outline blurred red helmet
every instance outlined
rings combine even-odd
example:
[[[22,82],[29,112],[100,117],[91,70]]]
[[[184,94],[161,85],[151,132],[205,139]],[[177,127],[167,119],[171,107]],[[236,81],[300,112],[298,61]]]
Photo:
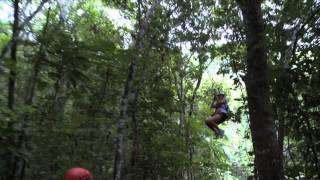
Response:
[[[87,170],[83,168],[78,167],[76,168],[72,168],[67,171],[64,175],[64,180],[93,180],[93,178],[90,172]]]

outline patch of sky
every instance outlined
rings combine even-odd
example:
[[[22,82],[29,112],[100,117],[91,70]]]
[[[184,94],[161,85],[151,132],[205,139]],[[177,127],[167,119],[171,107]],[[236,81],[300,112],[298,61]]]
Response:
[[[13,13],[13,9],[11,5],[8,1],[0,1],[0,20],[1,22],[5,22],[12,21]]]

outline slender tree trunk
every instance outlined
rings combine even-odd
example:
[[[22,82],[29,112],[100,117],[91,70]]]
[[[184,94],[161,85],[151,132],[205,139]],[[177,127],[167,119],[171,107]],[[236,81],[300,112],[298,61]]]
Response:
[[[29,79],[26,89],[27,89],[25,97],[25,105],[29,106],[32,105],[35,93],[36,88],[36,84],[37,82],[40,69],[40,65],[41,59],[46,58],[46,56],[44,50],[44,45],[45,44],[41,43],[39,50],[35,58],[35,60],[32,69],[31,76]],[[24,178],[25,169],[26,165],[26,161],[27,160],[23,159],[19,161],[19,169],[17,178],[19,178],[19,180],[23,180]],[[24,133],[22,134],[21,134],[19,138],[20,143],[19,141],[20,148],[26,149],[26,144],[27,144],[26,140],[26,136],[28,136]],[[45,24],[42,31],[42,36],[46,36],[48,26],[50,13],[50,9],[49,8],[47,15]],[[23,127],[24,129],[28,127],[28,123],[29,115],[25,115],[24,118],[23,123]]]
[[[15,92],[15,88],[16,72],[17,56],[16,58],[17,50],[17,39],[19,32],[19,0],[15,0],[14,3],[14,21],[12,29],[12,41],[10,65],[10,73],[8,87],[8,107],[9,109],[13,109],[14,104],[15,100],[14,98]]]
[[[279,150],[279,162],[280,172],[280,176],[283,180],[284,176],[283,172],[284,164],[283,152],[284,146],[285,129],[285,117],[284,115],[280,115],[279,118],[279,125],[278,134]]]
[[[136,74],[137,65],[138,65],[142,50],[143,50],[143,39],[145,38],[146,32],[150,18],[156,8],[160,3],[161,0],[155,0],[150,8],[147,12],[144,20],[139,29],[135,45],[136,52],[133,57],[131,63],[129,67],[129,71],[124,90],[121,100],[120,107],[120,113],[118,123],[117,135],[116,140],[116,151],[114,165],[114,175],[113,179],[116,180],[121,180],[123,162],[124,162],[123,152],[124,148],[124,129],[127,117],[127,115],[129,96],[130,93],[133,89],[133,84]]]
[[[140,124],[137,118],[137,117],[139,110],[139,96],[141,89],[144,85],[145,77],[145,67],[143,67],[143,68],[140,79],[138,83],[138,87],[136,89],[133,93],[133,97],[134,97],[132,104],[132,129],[133,133],[132,142],[132,147],[131,162],[132,176],[132,180],[138,180],[137,168],[138,170],[137,164],[139,149],[139,124]]]
[[[132,142],[131,162],[131,168],[132,180],[137,180],[138,175],[137,174],[137,159],[139,147],[139,137],[137,117],[136,110],[132,113],[132,129],[133,133]],[[136,92],[136,97],[135,95],[133,104],[134,103],[136,104],[138,99],[138,95]],[[135,107],[134,105],[133,107]],[[137,109],[137,106],[136,107]]]
[[[9,62],[10,66],[9,68],[10,70],[9,74],[8,87],[8,103],[7,105],[10,110],[14,110],[15,98],[15,88],[16,72],[17,56],[16,58],[17,52],[17,48],[18,44],[17,40],[19,33],[19,0],[15,0],[13,5],[14,7],[14,21],[12,27],[12,43]],[[17,164],[17,157],[11,153],[9,153],[8,160],[7,159],[8,167],[7,165],[8,170],[9,171],[5,172],[9,174],[5,175],[5,179],[12,180],[14,177]],[[16,137],[13,137],[14,142],[16,142]],[[12,124],[9,125],[10,129],[13,124],[11,123]]]
[[[188,154],[189,162],[188,172],[187,176],[188,180],[193,180],[193,170],[192,165],[193,157],[192,134],[190,125],[190,121],[192,117],[194,110],[194,104],[197,94],[197,92],[201,84],[203,71],[204,68],[202,63],[200,60],[200,73],[198,78],[197,81],[195,89],[193,91],[191,99],[190,104],[188,115],[188,119],[186,123],[186,142]]]
[[[315,170],[315,172],[317,172],[318,180],[320,177],[320,173],[319,164],[317,147],[314,141],[313,134],[312,136],[313,128],[312,130],[308,115],[306,115],[306,120],[304,124],[303,122],[304,129],[305,127],[306,137],[309,138],[310,144],[310,149],[312,153],[313,157],[313,162]]]
[[[175,83],[176,91],[178,98],[179,114],[180,134],[184,137],[186,148],[184,153],[186,153],[189,157],[189,131],[187,126],[186,111],[186,106],[185,89],[184,80],[185,76],[183,64],[178,64],[181,66],[178,66],[179,72],[178,71],[179,76],[177,78],[177,76],[174,72],[174,81]],[[190,172],[189,163],[186,168],[186,169],[181,172],[181,177],[184,177],[186,173],[188,180],[189,180],[190,174]]]
[[[29,83],[27,84],[31,85],[25,89],[27,89],[27,93],[25,99],[25,104],[29,106],[32,104],[35,90],[36,82],[38,77],[39,69],[39,63],[37,59],[33,66],[32,73]],[[26,161],[24,158],[20,158],[17,163],[18,163],[17,172],[15,176],[15,179],[23,180],[25,171]],[[19,138],[19,148],[26,149],[26,137],[24,136],[28,136],[24,133],[22,133]],[[26,128],[28,125],[28,121],[27,123],[29,116],[27,115],[25,115],[23,119],[23,128]]]
[[[12,68],[10,71],[9,84],[8,107],[12,109],[14,105],[15,99],[14,94],[15,96],[15,88],[16,70],[16,66],[17,62],[16,60],[17,42],[20,31],[23,26],[27,23],[41,10],[43,6],[48,0],[43,0],[34,12],[19,26],[19,1],[14,1],[14,10],[15,8],[14,16],[13,33],[11,41],[8,47],[11,47],[11,62]],[[31,105],[33,99],[39,68],[39,54],[35,62],[33,67],[29,85],[28,84],[25,100],[25,105]],[[22,180],[24,176],[25,160],[15,157],[13,170],[12,171],[12,178],[10,179],[15,179],[20,178],[18,179]],[[20,149],[23,143],[25,134],[23,132],[18,138],[18,146]],[[23,127],[25,128],[28,117],[29,116],[25,115],[23,123]],[[39,53],[44,46],[41,45]],[[46,22],[45,29],[48,27]]]
[[[36,88],[36,85],[40,68],[40,60],[41,56],[40,54],[45,55],[41,53],[42,51],[40,50],[39,54],[35,61],[32,69],[31,76],[28,82],[27,92],[25,98],[25,105],[29,106],[32,105]],[[19,161],[19,165],[17,173],[17,178],[19,178],[19,180],[23,180],[25,171],[26,163],[25,159],[20,159]],[[26,147],[27,141],[26,143],[27,134],[23,133],[22,133],[19,138],[19,148],[25,149]],[[28,127],[28,123],[29,115],[24,115],[23,122],[23,127],[24,129]],[[40,47],[41,50],[44,47]]]
[[[272,116],[272,108],[271,108],[268,80],[267,60],[264,36],[264,27],[260,1],[252,0],[237,0],[238,3],[242,11],[246,30],[247,46],[247,73],[245,82],[248,95],[248,100],[250,120],[250,127],[252,136],[254,153],[256,158],[256,163],[259,179],[264,180],[276,180],[281,179],[281,169],[279,159],[279,147],[276,132],[275,122]]]
[[[181,132],[179,133],[184,134],[186,125],[185,119],[186,119],[185,115],[186,111],[185,104],[185,95],[184,80],[185,76],[184,75],[184,69],[183,64],[179,64],[181,65],[177,67],[180,71],[178,73],[178,78],[175,72],[174,75],[173,73],[175,86],[176,88],[176,92],[178,97],[179,115],[179,121]]]
[[[127,115],[129,97],[128,95],[132,88],[132,82],[136,72],[137,58],[139,57],[134,57],[129,68],[129,73],[121,100],[120,109],[120,114],[118,122],[117,136],[116,141],[116,151],[114,169],[114,180],[121,180],[121,175],[123,163],[124,160],[123,157],[124,141],[123,143],[124,135],[124,129],[126,121]]]
[[[179,103],[180,109],[180,116],[181,134],[184,136],[185,142],[186,147],[185,152],[187,155],[189,151],[189,132],[186,121],[186,102],[185,91],[184,80],[184,76],[180,74],[179,84],[180,90],[179,88],[180,97],[179,101],[181,102]],[[188,178],[190,174],[190,169],[188,164],[185,172],[182,172],[182,177],[184,177],[186,172],[187,178]]]
[[[184,82],[184,78],[181,74],[180,76],[179,83],[180,90],[179,88],[180,100],[179,98],[180,102],[180,105],[179,103],[180,109],[180,122],[182,130],[184,130],[185,132],[186,124],[186,117],[185,112],[186,114],[185,110],[186,112],[185,103],[185,93]]]
[[[124,162],[123,156],[124,142],[124,129],[127,117],[128,106],[129,102],[129,93],[132,91],[133,87],[133,81],[135,77],[136,73],[136,71],[139,55],[141,50],[142,46],[142,42],[135,42],[138,43],[137,54],[134,56],[129,68],[129,72],[127,80],[125,86],[120,105],[120,113],[118,123],[117,135],[116,142],[116,151],[114,169],[114,180],[121,180],[123,162]]]
[[[190,121],[192,117],[194,109],[194,103],[196,96],[197,91],[199,88],[201,83],[202,77],[202,73],[200,77],[197,81],[196,87],[195,88],[193,92],[192,98],[190,103],[190,107],[188,115],[188,119],[186,123],[186,141],[188,156],[189,163],[188,172],[187,176],[188,180],[193,180],[193,167],[192,169],[193,162],[192,164],[193,158],[193,151],[192,134],[190,125]]]
[[[132,105],[132,111],[133,109],[132,116],[132,143],[131,162],[131,168],[132,180],[136,180],[138,176],[137,173],[137,160],[138,152],[139,146],[138,148],[139,142],[139,137],[137,117],[137,113],[139,94],[139,90],[140,90],[139,86],[143,84],[141,84],[139,83],[137,88],[136,89],[133,93],[133,97],[134,97]],[[138,12],[137,16],[138,22],[138,26],[140,29],[141,25],[141,7],[142,3],[141,0],[138,0]],[[142,75],[140,81],[143,82],[144,75]],[[143,72],[144,73],[145,68],[142,69],[144,69]]]
[[[278,118],[278,133],[279,153],[279,158],[280,176],[283,180],[284,176],[284,172],[283,171],[284,165],[283,150],[284,146],[285,128],[285,122],[287,118],[285,114],[288,110],[286,103],[288,101],[288,97],[287,94],[289,93],[291,86],[290,82],[287,75],[287,66],[289,57],[285,51],[282,55],[283,64],[284,66],[278,78],[277,83],[279,88],[276,90],[278,94],[278,96],[276,96],[276,101],[275,101],[277,105],[276,110],[276,115]]]

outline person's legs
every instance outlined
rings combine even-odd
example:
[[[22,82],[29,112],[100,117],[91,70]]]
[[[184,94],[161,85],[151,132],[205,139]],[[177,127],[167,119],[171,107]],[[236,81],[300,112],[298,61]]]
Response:
[[[214,131],[217,135],[220,134],[220,130],[221,131],[218,126],[219,123],[223,117],[223,115],[221,114],[216,114],[213,116],[208,117],[206,121],[205,122],[208,127]]]

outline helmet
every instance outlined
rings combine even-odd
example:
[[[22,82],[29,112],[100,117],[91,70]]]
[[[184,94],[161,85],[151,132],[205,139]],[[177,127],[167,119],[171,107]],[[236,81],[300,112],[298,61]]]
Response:
[[[67,171],[64,175],[64,180],[93,180],[93,178],[91,174],[88,170],[84,169],[85,168],[75,167],[77,168],[72,168]]]
[[[223,91],[217,91],[216,95],[223,95],[224,96],[225,95]]]

